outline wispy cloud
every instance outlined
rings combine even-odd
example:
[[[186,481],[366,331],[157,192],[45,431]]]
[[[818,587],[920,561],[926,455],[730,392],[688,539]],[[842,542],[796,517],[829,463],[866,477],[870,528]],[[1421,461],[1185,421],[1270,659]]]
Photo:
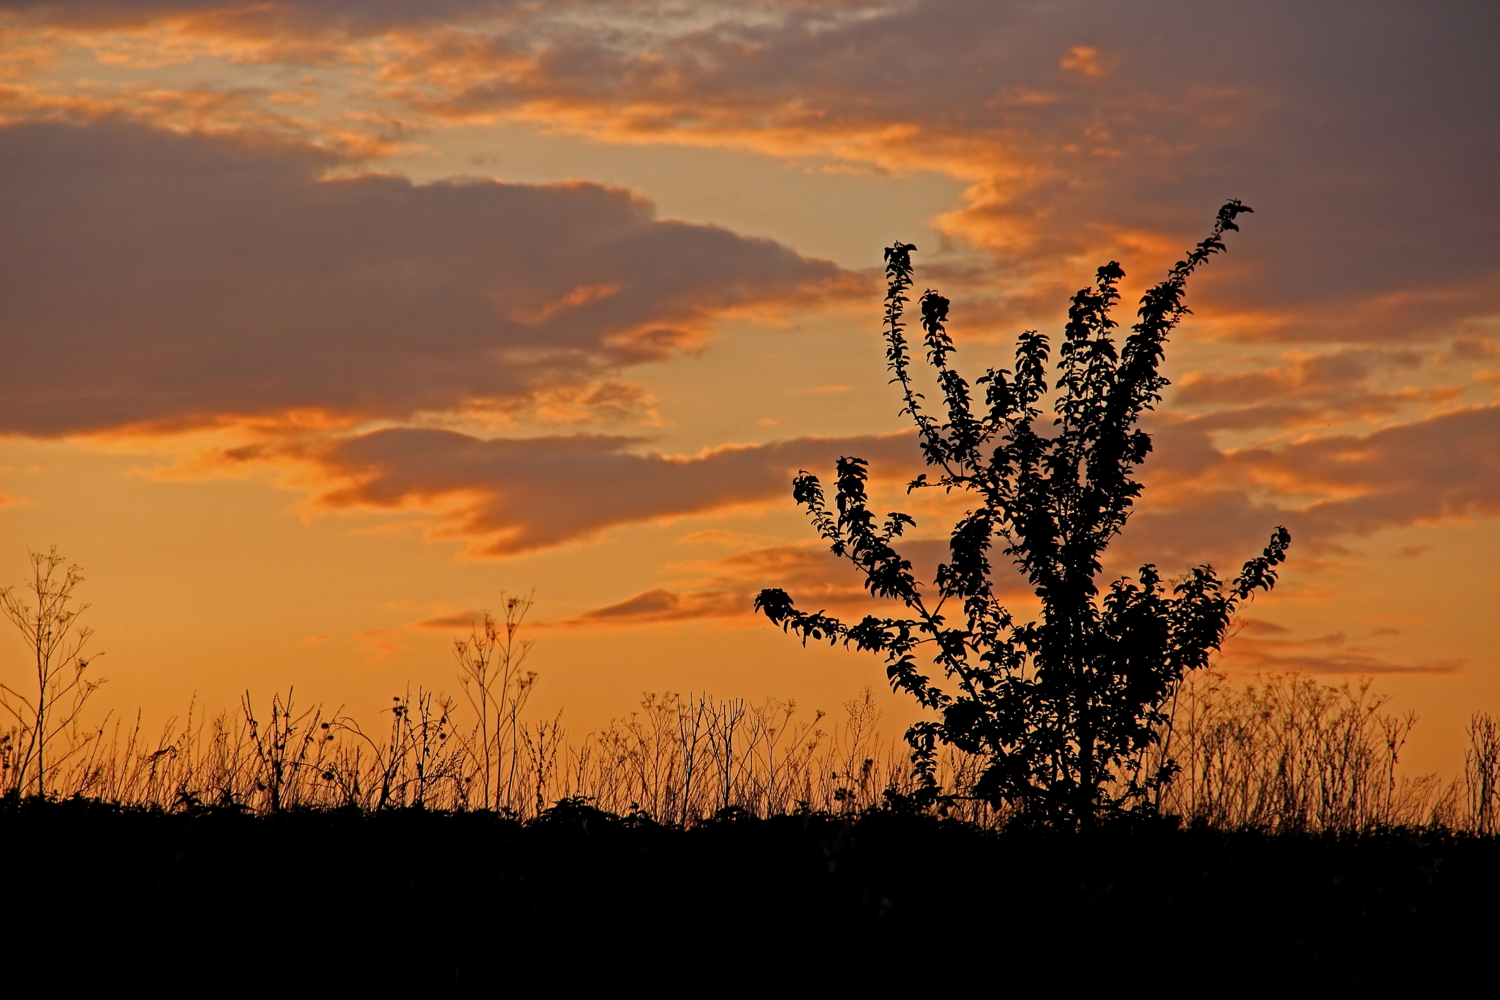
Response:
[[[1418,662],[1390,658],[1371,646],[1353,641],[1344,633],[1335,633],[1303,639],[1283,634],[1264,634],[1264,630],[1248,629],[1227,641],[1220,665],[1226,668],[1265,675],[1312,674],[1349,674],[1367,676],[1386,674],[1450,674],[1460,670],[1463,664],[1450,660],[1434,660]]]

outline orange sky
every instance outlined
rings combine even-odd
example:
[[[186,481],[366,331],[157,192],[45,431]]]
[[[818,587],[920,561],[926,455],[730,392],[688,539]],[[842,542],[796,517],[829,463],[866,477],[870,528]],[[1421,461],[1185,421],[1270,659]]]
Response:
[[[1295,542],[1279,591],[1255,604],[1221,664],[1241,673],[1298,669],[1335,680],[1365,676],[1421,715],[1414,763],[1452,769],[1469,712],[1500,709],[1497,639],[1500,387],[1499,17],[1492,4],[984,2],[555,3],[87,1],[0,5],[0,582],[20,581],[27,549],[53,545],[84,566],[108,704],[156,716],[284,687],[371,713],[408,682],[451,688],[453,625],[511,592],[536,592],[538,705],[583,729],[626,710],[642,689],[789,697],[827,709],[883,678],[874,659],[800,647],[748,613],[751,594],[773,584],[834,610],[858,603],[858,580],[824,554],[788,498],[791,474],[854,452],[870,459],[892,499],[917,462],[886,381],[878,329],[880,248],[898,238],[918,244],[918,280],[952,296],[961,367],[1001,363],[1021,328],[1060,329],[1068,296],[1106,259],[1121,260],[1137,293],[1202,232],[1227,196],[1254,206],[1229,251],[1189,286],[1194,315],[1173,339],[1143,504],[1117,549],[1122,569],[1149,558],[1174,572],[1206,559],[1233,568],[1285,522]],[[913,557],[934,563],[945,511],[923,501]],[[0,670],[19,670],[23,649],[0,645]],[[911,714],[887,698],[888,728]]]

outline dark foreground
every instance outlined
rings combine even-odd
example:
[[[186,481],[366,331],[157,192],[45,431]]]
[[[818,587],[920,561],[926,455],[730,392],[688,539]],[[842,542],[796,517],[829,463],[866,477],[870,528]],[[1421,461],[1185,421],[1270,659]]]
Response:
[[[6,870],[0,932],[11,968],[54,969],[71,978],[214,985],[230,992],[326,992],[379,986],[466,984],[484,993],[602,981],[654,992],[793,992],[820,982],[998,993],[1049,986],[1239,993],[1267,988],[1427,986],[1488,966],[1500,926],[1500,845],[1493,839],[1422,833],[1392,833],[1359,837],[1279,836],[1157,829],[1074,835],[1015,831],[997,835],[927,817],[878,812],[853,820],[820,815],[723,819],[685,832],[565,805],[527,826],[486,814],[292,812],[263,820],[215,809],[165,816],[81,802],[41,803],[0,803],[0,845]]]

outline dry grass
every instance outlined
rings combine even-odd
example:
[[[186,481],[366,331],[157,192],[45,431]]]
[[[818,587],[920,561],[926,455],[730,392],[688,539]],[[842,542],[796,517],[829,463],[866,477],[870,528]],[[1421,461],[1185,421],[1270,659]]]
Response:
[[[1183,770],[1161,795],[1161,810],[1215,828],[1300,832],[1319,831],[1360,832],[1397,827],[1430,827],[1490,831],[1493,827],[1495,775],[1500,745],[1488,716],[1476,715],[1470,730],[1472,744],[1466,773],[1447,783],[1436,775],[1408,775],[1401,772],[1400,756],[1417,721],[1412,713],[1397,715],[1383,710],[1387,699],[1371,694],[1369,681],[1331,685],[1301,676],[1270,677],[1239,688],[1228,687],[1222,675],[1210,673],[1187,682],[1178,693],[1172,724],[1165,730],[1161,747]]]
[[[910,792],[916,784],[904,745],[883,740],[871,692],[846,703],[843,720],[826,726],[822,712],[800,720],[794,703],[648,693],[634,713],[573,740],[558,719],[514,722],[484,756],[486,728],[476,721],[465,731],[456,727],[452,706],[420,690],[394,699],[384,733],[377,737],[347,717],[315,707],[300,709],[289,692],[259,709],[247,694],[237,712],[172,721],[152,740],[139,727],[120,724],[77,735],[79,750],[48,774],[48,794],[166,809],[218,804],[266,814],[296,808],[355,808],[366,811],[414,807],[455,810],[491,809],[521,818],[534,817],[560,799],[580,797],[609,812],[646,814],[662,822],[686,825],[732,808],[766,816],[797,811],[856,812],[879,805],[887,788]],[[971,784],[978,760],[955,752],[945,756],[942,775],[949,788]],[[977,802],[955,807],[966,818],[992,825],[990,810]],[[0,742],[0,764],[9,776],[8,742]]]
[[[572,735],[558,718],[528,721],[524,711],[537,674],[522,669],[530,644],[517,637],[530,603],[512,598],[501,621],[488,618],[455,647],[462,703],[419,689],[394,698],[381,725],[369,728],[342,712],[296,705],[291,691],[258,705],[247,692],[237,710],[206,719],[193,710],[154,736],[118,721],[87,730],[72,719],[40,779],[23,765],[30,737],[23,724],[0,734],[0,794],[20,795],[41,784],[49,797],[81,797],[166,811],[210,804],[264,814],[303,808],[490,810],[526,820],[561,800],[581,798],[608,812],[641,814],[682,827],[730,809],[763,816],[806,811],[853,813],[879,806],[888,790],[910,794],[917,785],[904,742],[885,739],[871,692],[845,703],[841,718],[799,714],[793,701],[752,702],[708,695],[646,694],[635,711],[598,731]],[[1391,714],[1366,683],[1331,685],[1301,677],[1272,677],[1236,689],[1215,673],[1183,685],[1159,748],[1182,767],[1176,779],[1157,793],[1161,811],[1214,829],[1363,832],[1396,827],[1432,827],[1492,834],[1500,821],[1500,725],[1487,714],[1473,717],[1465,772],[1452,780],[1402,774],[1400,757],[1416,719]],[[1009,815],[962,796],[978,776],[983,759],[951,749],[942,755],[939,779],[957,797],[947,804],[950,814],[984,826],[1003,825]]]

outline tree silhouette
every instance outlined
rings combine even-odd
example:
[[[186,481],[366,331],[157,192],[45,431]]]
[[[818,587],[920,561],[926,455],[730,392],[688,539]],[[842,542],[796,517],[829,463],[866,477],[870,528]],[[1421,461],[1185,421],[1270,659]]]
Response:
[[[1178,770],[1159,746],[1172,693],[1187,671],[1202,667],[1220,646],[1238,603],[1274,585],[1291,538],[1283,526],[1226,587],[1210,566],[1197,566],[1178,582],[1166,582],[1151,563],[1099,590],[1102,553],[1124,525],[1141,487],[1132,474],[1151,450],[1151,436],[1136,425],[1169,382],[1158,372],[1168,335],[1188,311],[1183,302],[1186,280],[1197,267],[1225,248],[1222,237],[1249,208],[1234,199],[1220,208],[1213,230],[1141,298],[1137,321],[1117,349],[1110,315],[1124,271],[1114,261],[1098,269],[1096,283],[1073,295],[1055,369],[1052,431],[1038,432],[1048,385],[1049,341],[1031,330],[1017,340],[1015,370],[990,369],[971,387],[948,363],[956,348],[945,329],[950,301],[930,289],[919,300],[926,356],[944,400],[944,416],[929,415],[913,383],[903,314],[912,282],[911,244],[886,248],[886,356],[934,479],[923,473],[907,488],[966,492],[975,502],[952,529],[949,560],[938,567],[931,591],[919,584],[894,543],[915,520],[897,511],[880,520],[867,504],[867,462],[857,457],[839,458],[832,509],[817,477],[804,471],[795,478],[793,496],[835,553],[858,566],[870,594],[904,603],[905,617],[867,617],[852,626],[822,613],[801,612],[783,589],[762,590],[755,607],[790,634],[885,654],[889,682],[937,714],[906,731],[927,803],[937,799],[936,748],[940,741],[988,758],[972,795],[1017,806],[1032,821],[1087,826],[1103,817],[1153,808],[1153,793]],[[1041,621],[1017,624],[994,595],[992,550],[996,547],[1019,568],[1041,601]],[[924,672],[919,653],[932,661],[937,679]]]

